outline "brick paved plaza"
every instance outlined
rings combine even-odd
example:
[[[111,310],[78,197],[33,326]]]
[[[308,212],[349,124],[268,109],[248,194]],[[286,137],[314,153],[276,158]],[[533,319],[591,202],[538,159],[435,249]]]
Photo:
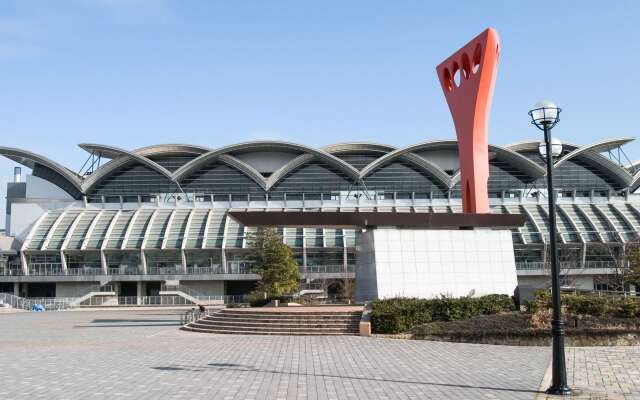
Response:
[[[3,362],[0,390],[0,399],[78,399],[82,398],[137,399],[477,399],[535,399],[551,353],[545,348],[476,345],[354,337],[232,336],[191,333],[178,330],[178,310],[115,310],[9,314],[0,316],[0,352]],[[571,349],[568,364],[572,382],[585,382],[596,387],[607,368],[617,368],[615,377],[608,375],[607,382],[611,393],[626,393],[628,399],[638,394],[637,387],[639,351],[635,348],[611,349],[598,349],[596,362],[587,353],[592,350]],[[632,366],[634,371],[622,371]]]

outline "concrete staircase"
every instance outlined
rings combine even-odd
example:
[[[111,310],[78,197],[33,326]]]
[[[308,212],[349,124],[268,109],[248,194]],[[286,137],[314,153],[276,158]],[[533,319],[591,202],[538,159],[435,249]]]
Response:
[[[322,311],[318,310],[310,311],[270,311],[259,309],[223,309],[183,326],[182,330],[222,334],[289,335],[358,335],[362,311],[338,311],[334,306],[332,310]]]

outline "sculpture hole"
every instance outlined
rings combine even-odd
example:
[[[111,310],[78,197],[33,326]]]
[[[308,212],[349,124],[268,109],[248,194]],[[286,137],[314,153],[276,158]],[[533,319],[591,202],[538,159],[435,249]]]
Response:
[[[444,73],[443,79],[445,88],[449,91],[451,91],[453,88],[453,83],[452,79],[451,74],[448,68],[445,68]]]
[[[477,74],[480,68],[481,56],[481,45],[477,44],[474,51],[473,58],[473,74]]]
[[[459,88],[461,81],[461,76],[460,69],[457,63],[458,62],[454,62],[453,67],[453,80],[457,88],[458,86]]]
[[[468,56],[465,52],[462,56],[462,67],[461,65],[462,76],[466,79],[470,78],[471,72],[471,66],[470,61]]]

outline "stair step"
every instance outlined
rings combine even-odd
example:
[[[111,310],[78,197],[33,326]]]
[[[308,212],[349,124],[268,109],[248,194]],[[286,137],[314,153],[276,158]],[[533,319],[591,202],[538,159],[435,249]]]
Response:
[[[357,327],[321,327],[317,328],[299,327],[272,327],[258,326],[236,325],[217,325],[213,326],[195,322],[188,325],[204,329],[236,330],[243,331],[249,330],[254,331],[276,331],[280,332],[285,331],[316,331],[320,332],[325,331],[355,331]]]
[[[231,322],[214,322],[201,320],[196,323],[203,325],[210,326],[236,326],[260,328],[289,328],[302,329],[300,328],[309,329],[336,328],[356,328],[360,325],[358,322],[346,323],[316,324],[271,324],[257,323],[245,322],[240,324]]]
[[[357,335],[357,332],[343,332],[329,333],[321,332],[290,332],[286,333],[272,332],[241,331],[229,331],[210,329],[203,329],[184,326],[186,327],[181,327],[182,330],[205,333],[222,334],[250,335],[275,335],[298,336],[316,336],[339,335],[352,336]]]
[[[251,322],[256,321],[267,323],[319,323],[338,322],[345,323],[355,321],[359,321],[361,317],[339,318],[320,318],[322,319],[312,318],[301,319],[293,318],[283,318],[279,319],[269,318],[230,318],[223,315],[214,314],[204,318],[205,320],[214,321],[234,321],[239,323],[247,321]]]

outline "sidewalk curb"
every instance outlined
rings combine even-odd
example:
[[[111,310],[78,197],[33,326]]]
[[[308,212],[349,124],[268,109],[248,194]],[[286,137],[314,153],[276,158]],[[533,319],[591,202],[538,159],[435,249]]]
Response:
[[[535,400],[546,400],[550,397],[545,392],[551,384],[552,376],[552,360],[548,366],[542,379],[538,389],[540,393],[535,397]]]

